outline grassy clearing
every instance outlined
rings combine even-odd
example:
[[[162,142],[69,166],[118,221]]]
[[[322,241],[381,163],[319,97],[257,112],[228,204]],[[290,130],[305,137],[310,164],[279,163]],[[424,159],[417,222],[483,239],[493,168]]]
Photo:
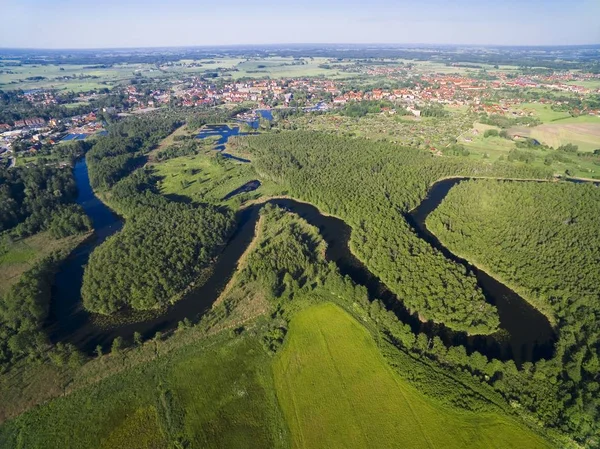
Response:
[[[462,134],[457,140],[459,144],[464,145],[470,152],[469,157],[475,159],[485,158],[492,162],[501,159],[507,160],[513,150],[528,153],[533,159],[529,164],[541,168],[550,168],[557,174],[563,175],[568,171],[570,176],[586,177],[591,178],[600,176],[600,159],[590,154],[585,157],[580,157],[576,155],[559,151],[543,149],[541,147],[525,150],[517,148],[515,141],[498,137],[484,137],[484,132],[488,129],[494,129],[499,130],[499,128],[479,123],[475,123],[471,130]],[[571,124],[564,124],[578,121],[584,125],[588,119],[597,119],[594,117],[580,117],[563,119],[557,122],[532,128],[524,127],[517,127],[510,129],[508,133],[517,133],[530,136],[544,143],[540,136],[535,135],[537,129],[545,127],[572,127],[579,128],[583,125]],[[597,146],[600,147],[600,136],[597,141]],[[575,143],[572,141],[566,141],[563,143]],[[588,141],[587,150],[591,149]],[[522,162],[514,161],[518,164]]]
[[[198,155],[178,157],[153,165],[156,175],[162,178],[158,185],[162,194],[185,196],[196,202],[203,202],[208,201],[220,203],[225,195],[248,182],[258,177],[251,165],[216,158],[217,153],[211,149]],[[263,195],[270,195],[279,193],[280,188],[265,180],[259,189],[251,193],[253,198]],[[239,203],[239,195],[230,199],[225,203],[235,206]]]
[[[232,339],[226,334],[192,343],[152,362],[129,369],[65,397],[59,398],[26,413],[0,427],[0,448],[161,448],[171,447],[236,448],[243,447],[270,448],[287,446],[287,432],[277,405],[270,368],[270,359],[257,338],[249,333]]]
[[[454,107],[448,117],[440,118],[416,118],[412,116],[402,116],[382,114],[371,114],[358,118],[329,113],[320,115],[306,114],[290,118],[279,125],[284,129],[290,125],[300,129],[312,130],[353,137],[362,137],[374,140],[385,140],[403,145],[428,149],[432,147],[440,148],[453,144],[458,136],[468,132],[472,128],[475,116]]]
[[[377,448],[503,448],[550,448],[546,442],[509,418],[492,413],[474,413],[455,410],[437,404],[396,375],[386,363],[372,338],[364,328],[340,308],[329,302],[300,311],[291,321],[287,339],[274,364],[275,383],[278,397],[291,431],[293,447],[302,448],[344,447]]]
[[[41,232],[30,237],[12,242],[4,242],[0,244],[0,295],[5,294],[13,284],[18,281],[19,277],[35,263],[54,251],[65,249],[69,251],[85,239],[87,235],[82,235],[70,236],[63,239],[55,239],[50,236],[48,232]]]
[[[182,422],[185,435],[190,435],[191,447],[216,448],[229,447],[233,448],[246,447],[276,447],[285,446],[286,440],[282,425],[282,417],[278,407],[269,366],[269,362],[263,349],[257,341],[243,338],[218,347],[208,355],[192,360],[187,359],[173,365],[169,373],[168,384],[173,386],[173,398],[185,411]],[[273,439],[277,435],[282,437]]]

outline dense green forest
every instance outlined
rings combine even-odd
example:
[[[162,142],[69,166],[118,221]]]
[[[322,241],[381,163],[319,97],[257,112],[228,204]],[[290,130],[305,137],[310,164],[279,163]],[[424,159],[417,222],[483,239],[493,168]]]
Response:
[[[502,175],[534,177],[543,177],[549,174],[518,164],[484,164],[449,158],[438,158],[424,152],[387,143],[373,142],[363,139],[342,139],[334,136],[303,132],[283,132],[239,139],[235,143],[239,150],[251,154],[255,168],[260,175],[284,185],[292,196],[311,202],[326,212],[340,217],[352,226],[351,246],[356,255],[400,297],[411,311],[416,312],[424,319],[444,323],[453,329],[486,334],[497,330],[499,321],[495,307],[486,303],[473,275],[466,273],[464,267],[451,262],[415,235],[404,218],[404,214],[417,205],[425,195],[430,184],[442,177],[452,175]]]
[[[0,236],[5,244],[0,246],[0,257],[10,250],[11,245],[5,243],[17,243],[22,239],[42,231],[49,231],[49,236],[56,239],[87,232],[91,229],[91,222],[80,206],[74,203],[77,191],[71,168],[67,167],[62,168],[40,165],[0,170]],[[51,287],[55,270],[60,261],[68,255],[60,251],[34,263],[6,293],[0,297],[0,370],[4,370],[23,357],[39,361],[47,355],[51,345],[41,328],[48,313]]]
[[[30,362],[39,362],[45,359],[51,349],[50,342],[42,328],[49,309],[52,282],[58,263],[67,255],[60,252],[56,252],[36,263],[33,267],[23,274],[19,280],[0,301],[0,371],[7,369],[22,357],[28,357]],[[76,351],[74,356],[79,357]]]
[[[155,182],[147,172],[140,170],[116,185],[111,200],[127,217],[124,229],[110,238],[94,251],[85,270],[82,292],[85,307],[91,311],[108,314],[127,306],[140,310],[155,308],[167,305],[168,301],[181,292],[196,279],[202,269],[208,266],[218,247],[225,242],[233,223],[233,212],[221,211],[211,205],[192,205],[170,201],[149,189]]]
[[[53,236],[58,238],[87,231],[91,228],[89,220],[79,205],[74,204],[77,191],[70,167],[62,168],[38,165],[33,167],[6,169],[0,168],[0,232],[8,230],[16,237],[25,237],[44,230],[50,230]]]
[[[359,139],[349,140],[309,133],[282,133],[242,139],[236,142],[237,148],[252,155],[253,162],[261,176],[283,184],[293,196],[312,202],[326,212],[340,216],[353,226],[351,245],[358,257],[391,288],[412,310],[417,310],[422,317],[437,319],[456,329],[481,329],[481,321],[474,323],[472,316],[480,316],[483,299],[472,298],[476,288],[474,281],[416,237],[402,216],[419,203],[435,180],[451,175],[538,178],[548,177],[548,173],[533,169],[517,162],[486,164],[448,158],[436,158],[421,152],[385,143],[374,143]],[[491,385],[507,401],[532,412],[542,425],[561,429],[585,444],[592,444],[598,437],[596,394],[598,386],[597,372],[592,376],[597,357],[592,356],[597,349],[597,311],[582,306],[589,300],[567,301],[561,320],[573,323],[570,331],[560,323],[561,333],[555,358],[531,363],[527,362],[519,370],[512,361],[489,360],[477,352],[468,355],[463,346],[446,347],[438,337],[431,339],[424,334],[414,335],[409,326],[401,323],[377,301],[370,306],[371,316],[378,321],[395,343],[442,365],[467,372],[476,378]],[[597,261],[578,261],[575,273],[585,271],[578,262],[591,269],[597,265]],[[532,221],[547,214],[537,210],[525,215]],[[497,234],[498,239],[511,230],[512,223],[508,217],[504,227],[507,231]],[[584,298],[598,298],[593,289],[581,294]],[[577,237],[582,244],[593,242],[587,235]],[[530,238],[532,234],[520,227],[521,238]],[[580,216],[575,213],[562,219],[567,223]],[[543,208],[547,205],[542,196],[537,207]],[[453,284],[445,280],[452,275],[458,280]],[[486,317],[484,329],[489,329],[490,318]],[[560,287],[560,278],[550,282]],[[452,298],[451,307],[446,304],[445,298]],[[590,330],[577,333],[582,325]],[[533,234],[531,241],[536,243],[540,240]],[[489,217],[499,213],[495,208]],[[350,288],[345,294],[353,295]]]
[[[600,235],[597,230],[600,219],[600,189],[592,184],[550,183],[522,183],[479,180],[461,183],[453,188],[440,206],[427,220],[428,227],[453,251],[484,267],[517,290],[532,303],[553,317],[558,324],[560,335],[555,359],[532,371],[532,377],[553,379],[559,386],[556,398],[570,430],[582,435],[593,434],[599,432],[600,338],[600,305],[598,289],[600,285]]]
[[[87,155],[87,159],[91,184],[94,189],[108,189],[144,162],[143,155],[150,151],[158,142],[176,129],[181,123],[176,117],[169,115],[164,116],[151,116],[140,119],[133,119],[120,121],[111,125],[108,136],[99,138]]]
[[[124,229],[109,239],[94,251],[85,270],[82,292],[85,307],[94,312],[109,314],[126,307],[142,310],[164,306],[194,281],[216,254],[217,249],[225,242],[233,223],[233,212],[209,205],[180,203],[169,200],[155,191],[156,181],[146,169],[131,172],[145,161],[145,155],[163,138],[181,124],[175,117],[167,115],[119,122],[111,127],[109,136],[100,139],[88,153],[90,181],[94,189],[110,189],[110,205],[127,218]]]

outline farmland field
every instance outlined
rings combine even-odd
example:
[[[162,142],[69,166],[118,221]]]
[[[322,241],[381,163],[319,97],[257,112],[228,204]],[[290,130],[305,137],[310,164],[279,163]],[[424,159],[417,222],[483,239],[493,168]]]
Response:
[[[518,106],[517,110],[523,111],[529,115],[530,114],[537,118],[544,123],[548,123],[557,120],[559,120],[571,117],[569,113],[564,111],[555,111],[551,109],[551,105],[547,104],[537,103],[523,103]]]
[[[550,448],[545,441],[510,419],[493,413],[471,413],[449,409],[424,396],[393,372],[381,355],[373,339],[362,326],[345,312],[330,302],[303,310],[292,319],[286,343],[274,364],[274,374],[277,394],[291,432],[293,448],[351,448],[355,447],[384,448],[429,448],[433,447],[456,448]]]
[[[584,87],[590,89],[600,89],[600,79],[596,78],[598,79],[580,80],[568,81],[567,84],[575,85]]]
[[[511,128],[510,132],[519,134],[533,138],[547,145],[557,148],[558,146],[570,143],[578,146],[580,151],[593,151],[600,148],[600,118],[585,116],[583,117],[563,120],[549,124],[540,125],[532,128],[522,127]]]
[[[267,77],[274,78],[295,77],[316,76],[323,75],[327,77],[348,77],[349,75],[334,69],[321,68],[319,65],[323,64],[328,60],[325,58],[304,59],[304,64],[294,64],[294,58],[264,58],[241,62],[235,66],[238,71],[231,73],[234,79],[245,77]]]
[[[44,65],[0,66],[0,69],[4,69],[4,73],[0,73],[0,89],[5,90],[24,89],[22,90],[45,89],[67,90],[75,92],[85,92],[93,89],[110,88],[118,84],[126,82],[134,77],[136,71],[144,76],[152,77],[163,74],[152,65],[148,64],[116,64],[112,67],[102,68],[97,68],[89,66],[64,64],[58,65]]]

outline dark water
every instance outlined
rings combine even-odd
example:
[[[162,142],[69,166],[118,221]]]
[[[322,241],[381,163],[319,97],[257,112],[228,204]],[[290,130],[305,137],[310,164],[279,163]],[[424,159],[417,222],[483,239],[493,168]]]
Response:
[[[239,119],[244,123],[248,124],[251,127],[256,130],[260,127],[260,118],[265,119],[272,122],[274,118],[270,109],[257,109],[253,112],[255,112],[258,118],[251,120],[245,120]]]
[[[272,111],[268,109],[257,109],[256,111],[260,116],[260,117],[269,121],[272,121],[274,118],[272,114]]]
[[[214,136],[219,136],[219,140],[216,140],[214,149],[220,152],[223,157],[241,162],[247,163],[251,161],[235,156],[225,152],[225,145],[231,136],[242,136],[248,134],[240,132],[240,128],[235,126],[230,128],[228,125],[206,125],[199,133],[196,137],[200,139],[203,139]]]
[[[418,207],[406,216],[407,221],[411,224],[417,235],[426,241],[439,251],[447,258],[464,266],[475,275],[479,286],[482,290],[488,302],[496,306],[500,320],[500,327],[509,333],[500,346],[498,356],[502,359],[512,358],[518,363],[525,361],[551,357],[556,336],[554,330],[546,317],[515,292],[483,271],[473,266],[463,259],[455,255],[440,242],[435,235],[428,230],[425,223],[427,216],[438,207],[451,188],[465,179],[450,179],[437,182],[429,191],[426,199],[422,201]],[[474,337],[472,343],[477,347],[482,345],[493,346],[495,338]]]
[[[430,336],[438,335],[446,344],[464,345],[469,352],[477,350],[488,356],[506,360],[512,358],[518,363],[551,357],[555,335],[546,318],[504,285],[450,253],[424,226],[425,217],[438,205],[458,179],[437,183],[431,190],[429,195],[413,213],[406,217],[414,227],[418,235],[428,241],[450,259],[465,265],[475,273],[486,298],[498,308],[502,327],[507,331],[508,336],[468,337],[465,333],[452,331],[442,325],[422,322],[404,308],[400,300],[375,276],[351,254],[348,246],[351,228],[338,218],[323,216],[315,206],[288,199],[275,199],[268,202],[296,213],[318,228],[328,245],[326,259],[336,262],[342,274],[350,276],[356,283],[366,286],[371,298],[379,298],[404,322],[409,324],[415,332],[423,332]],[[140,332],[146,339],[157,332],[172,329],[185,318],[195,321],[210,308],[236,270],[238,260],[252,240],[261,205],[255,205],[238,212],[238,226],[214,265],[212,274],[204,285],[192,289],[180,300],[157,317],[145,321],[105,328],[95,325],[90,314],[82,308],[80,293],[83,269],[92,250],[106,238],[121,228],[121,221],[94,196],[89,183],[85,161],[79,161],[75,168],[75,176],[79,189],[78,201],[93,221],[96,232],[94,237],[81,245],[63,265],[57,275],[48,322],[48,330],[53,341],[67,341],[90,353],[99,344],[107,347],[117,335],[130,340],[134,332]]]
[[[253,181],[250,181],[238,188],[225,195],[222,200],[227,200],[241,193],[245,193],[253,191],[259,188],[261,184],[260,181],[256,180],[251,180]]]
[[[82,140],[86,139],[88,136],[88,134],[69,134],[65,136],[61,141]]]
[[[95,196],[90,185],[85,158],[75,163],[74,174],[78,189],[77,203],[80,204],[92,221],[94,229],[94,234],[76,248],[62,265],[55,277],[55,283],[52,289],[52,297],[47,324],[47,331],[53,341],[73,340],[76,336],[87,324],[89,320],[89,315],[83,308],[81,304],[81,290],[84,267],[87,263],[91,252],[108,237],[122,228],[122,221]]]

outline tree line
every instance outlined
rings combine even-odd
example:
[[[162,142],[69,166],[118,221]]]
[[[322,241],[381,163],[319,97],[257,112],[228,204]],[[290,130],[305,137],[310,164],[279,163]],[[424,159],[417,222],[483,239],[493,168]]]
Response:
[[[540,361],[520,375],[528,380],[521,379],[503,383],[502,387],[507,394],[529,398],[534,408],[541,401],[550,402],[554,407],[555,420],[580,438],[598,437],[600,418],[600,400],[598,394],[600,382],[600,330],[598,326],[600,315],[600,270],[600,236],[597,231],[600,220],[600,189],[591,184],[579,185],[568,183],[523,183],[479,180],[460,183],[452,189],[439,207],[428,218],[428,227],[451,249],[486,267],[522,294],[521,295],[556,321],[560,337],[556,345],[556,355],[551,361]]]

